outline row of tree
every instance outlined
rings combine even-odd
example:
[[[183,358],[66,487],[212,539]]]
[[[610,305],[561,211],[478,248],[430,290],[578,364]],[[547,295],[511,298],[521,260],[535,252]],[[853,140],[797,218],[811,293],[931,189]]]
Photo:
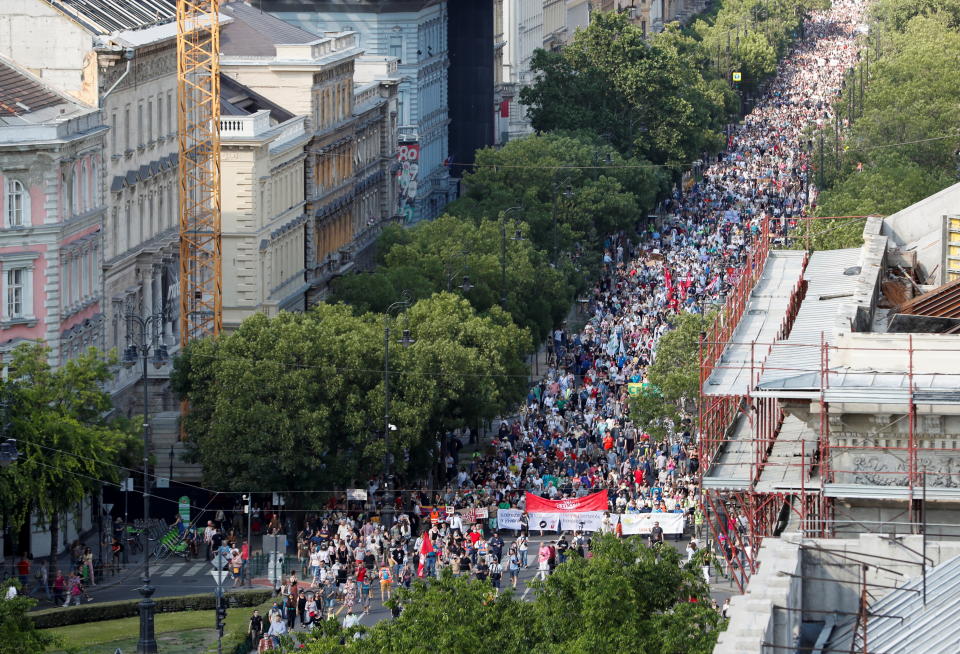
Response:
[[[815,181],[824,183],[816,213],[821,216],[890,215],[958,181],[960,134],[957,130],[956,101],[960,85],[955,69],[960,56],[960,1],[916,2],[912,0],[878,0],[871,6],[869,32],[860,36],[860,58],[855,68],[849,71],[834,107],[839,120],[825,122],[821,129],[812,135],[810,149],[816,166]],[[856,246],[860,243],[863,220],[820,221],[814,226],[815,246],[828,248]]]
[[[0,387],[5,433],[16,439],[19,457],[15,463],[0,469],[0,511],[11,536],[36,519],[49,530],[52,543],[61,543],[62,518],[78,510],[81,502],[97,494],[103,482],[114,482],[120,477],[121,467],[135,460],[140,449],[133,422],[113,415],[110,396],[102,389],[115,373],[115,357],[104,357],[94,348],[56,367],[49,365],[49,348],[39,344],[24,344],[15,348],[7,361],[7,378]],[[47,561],[52,580],[56,561]]]
[[[674,173],[689,168],[691,162],[723,146],[725,126],[737,115],[746,96],[756,94],[775,71],[779,59],[802,30],[803,18],[809,11],[826,5],[822,0],[724,0],[686,27],[671,23],[662,33],[648,36],[621,13],[596,13],[588,27],[578,32],[570,44],[558,52],[538,51],[530,64],[537,81],[521,91],[521,101],[528,106],[532,124],[537,131],[582,130],[601,136],[621,153],[667,167]],[[733,81],[733,72],[740,72],[740,81]]]
[[[306,652],[317,654],[340,652],[347,654],[405,654],[409,652],[459,652],[495,650],[503,654],[519,654],[563,652],[567,654],[621,654],[628,651],[643,654],[710,654],[725,620],[709,604],[709,591],[692,565],[681,567],[678,553],[671,547],[652,550],[638,537],[619,540],[610,536],[598,536],[593,543],[591,559],[574,554],[556,569],[537,590],[531,601],[523,601],[511,593],[495,594],[489,583],[444,575],[428,584],[417,583],[410,592],[401,590],[391,602],[403,607],[398,619],[382,621],[370,629],[360,628],[351,631],[361,636],[352,639],[331,620],[304,638]]]

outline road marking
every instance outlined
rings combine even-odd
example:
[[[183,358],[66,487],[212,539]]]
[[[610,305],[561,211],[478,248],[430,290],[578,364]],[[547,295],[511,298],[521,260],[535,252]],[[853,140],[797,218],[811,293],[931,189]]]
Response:
[[[209,567],[209,563],[203,562],[205,563],[199,563],[195,565],[183,573],[186,576],[191,576],[199,574],[203,569]]]
[[[171,576],[177,573],[186,563],[176,563],[169,566],[161,572],[160,571],[159,576]]]
[[[528,585],[527,589],[526,587],[523,593],[522,592],[521,601],[527,600],[526,599],[526,598],[530,590],[530,588]]]

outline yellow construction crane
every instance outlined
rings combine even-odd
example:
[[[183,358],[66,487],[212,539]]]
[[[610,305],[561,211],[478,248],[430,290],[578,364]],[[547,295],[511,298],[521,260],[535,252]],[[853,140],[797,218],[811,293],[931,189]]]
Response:
[[[219,51],[220,45],[219,0],[177,0],[178,108],[179,170],[180,294],[180,342],[183,347],[192,339],[219,335],[222,325],[221,181],[220,168],[220,80]]]

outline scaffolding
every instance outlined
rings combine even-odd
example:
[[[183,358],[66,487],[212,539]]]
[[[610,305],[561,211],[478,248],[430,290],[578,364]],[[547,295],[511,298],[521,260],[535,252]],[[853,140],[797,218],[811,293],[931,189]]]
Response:
[[[865,257],[860,248],[809,253],[770,250],[771,231],[765,220],[752,244],[743,270],[710,328],[699,337],[700,384],[698,456],[701,463],[701,507],[707,520],[708,536],[724,558],[732,581],[742,593],[758,564],[755,557],[764,536],[777,535],[787,527],[812,537],[831,537],[845,520],[837,517],[838,503],[865,501],[886,505],[905,502],[906,523],[912,534],[920,531],[921,483],[931,499],[960,503],[960,471],[952,470],[950,454],[959,451],[957,439],[945,435],[943,416],[960,415],[960,366],[950,359],[960,348],[945,335],[862,333],[835,328],[834,317],[856,299],[872,317],[876,295],[858,274]],[[931,466],[938,481],[932,495],[925,482]],[[858,423],[852,427],[844,424],[845,415]],[[932,421],[918,431],[919,418]]]

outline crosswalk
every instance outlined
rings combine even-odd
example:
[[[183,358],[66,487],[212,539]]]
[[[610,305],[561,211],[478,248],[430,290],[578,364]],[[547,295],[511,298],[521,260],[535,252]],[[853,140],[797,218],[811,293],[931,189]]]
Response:
[[[177,575],[184,576],[191,576],[204,575],[213,569],[209,562],[201,562],[197,563],[178,561],[174,561],[169,563],[157,563],[153,565],[155,572],[155,576],[164,577],[168,577]]]

